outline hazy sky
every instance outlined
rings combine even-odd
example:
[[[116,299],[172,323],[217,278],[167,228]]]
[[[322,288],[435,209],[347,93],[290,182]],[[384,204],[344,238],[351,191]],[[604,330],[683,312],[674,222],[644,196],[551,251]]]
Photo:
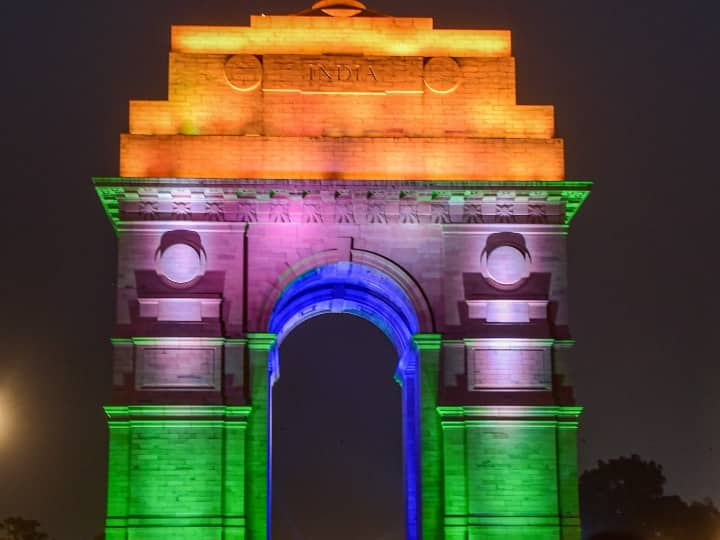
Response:
[[[710,496],[720,503],[720,421],[717,286],[718,130],[717,4],[663,0],[638,2],[557,0],[446,0],[439,2],[377,0],[369,7],[392,14],[434,16],[437,27],[512,28],[520,104],[555,104],[558,136],[565,137],[568,179],[595,179],[594,193],[574,221],[570,241],[571,326],[576,339],[575,378],[578,401],[587,407],[582,420],[580,455],[583,468],[601,459],[636,453],[664,464],[670,491],[691,499]],[[78,0],[71,2],[41,0],[1,6],[0,59],[0,166],[2,173],[0,276],[0,414],[8,425],[0,439],[0,518],[13,513],[39,519],[57,540],[84,540],[102,530],[105,482],[106,434],[101,405],[108,399],[115,270],[114,236],[91,186],[90,176],[118,174],[118,133],[127,130],[128,99],[165,99],[170,23],[247,24],[249,12],[288,13],[308,7],[303,1],[181,0]],[[285,466],[285,478],[344,470],[342,456],[354,451],[374,457],[355,477],[374,477],[382,497],[348,512],[344,520],[382,520],[384,508],[399,508],[401,493],[393,464],[399,459],[399,441],[389,435],[398,424],[397,391],[390,377],[394,366],[389,343],[368,323],[344,319],[311,321],[288,338],[276,410],[276,473]],[[331,390],[316,373],[331,381],[343,375],[333,363],[353,336],[357,355],[374,360],[363,364],[363,398]],[[316,505],[297,497],[290,482],[276,485],[277,509],[291,540],[314,525],[291,523],[298,511],[310,521],[323,518]],[[313,409],[328,416],[344,410],[360,429],[318,432],[299,445],[304,414]],[[314,369],[304,369],[303,345],[329,334],[326,356],[313,358]],[[387,517],[386,539],[397,538],[396,522]],[[307,410],[299,412],[288,406],[299,394]]]

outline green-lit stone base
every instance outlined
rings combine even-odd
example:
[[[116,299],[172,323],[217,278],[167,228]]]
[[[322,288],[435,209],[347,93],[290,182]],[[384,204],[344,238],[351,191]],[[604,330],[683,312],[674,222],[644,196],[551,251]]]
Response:
[[[107,540],[241,540],[245,538],[245,435],[250,407],[196,406],[106,406],[110,431],[110,448],[106,534]]]
[[[117,530],[106,528],[105,540],[222,540],[245,540],[245,528],[212,527],[208,526],[184,527],[167,526],[143,527],[128,527],[127,529]]]
[[[107,526],[105,536],[106,540],[167,540],[171,539],[184,540],[245,540],[245,526],[236,526],[220,525],[212,526],[204,524],[200,524],[193,526],[180,526],[172,525],[173,521],[183,521],[161,518],[157,518],[154,524],[139,526],[130,526],[119,528],[115,528]],[[207,522],[206,517],[201,520]]]
[[[578,512],[576,451],[576,430],[580,407],[438,407],[443,431],[445,498],[444,532],[446,540],[492,540],[496,539],[531,540],[580,540]]]
[[[458,524],[450,525],[451,519],[446,520],[444,540],[580,540],[581,536],[580,526],[572,526],[562,527],[558,525],[556,518],[535,518],[527,517],[523,518],[501,517],[492,517],[476,519],[471,523],[460,523],[465,520],[458,520]]]
[[[110,431],[107,540],[267,540],[267,365],[273,335],[262,335],[250,340],[250,376],[255,406],[106,406]],[[422,527],[424,540],[581,540],[578,511],[576,431],[581,408],[554,406],[435,406],[436,387],[428,384],[421,397],[423,474]],[[430,381],[437,368],[440,339],[436,336],[415,336],[424,376]]]

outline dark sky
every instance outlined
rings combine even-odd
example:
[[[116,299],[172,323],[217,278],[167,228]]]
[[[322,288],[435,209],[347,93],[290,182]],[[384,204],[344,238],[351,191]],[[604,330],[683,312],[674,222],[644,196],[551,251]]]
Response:
[[[720,503],[720,359],[718,353],[717,215],[719,209],[717,4],[711,2],[532,0],[446,0],[442,2],[377,0],[370,8],[399,15],[434,16],[437,27],[511,28],[518,65],[519,103],[556,105],[557,133],[566,140],[568,179],[595,179],[594,192],[572,225],[570,258],[572,327],[578,341],[575,357],[577,398],[585,406],[580,449],[583,468],[600,459],[636,453],[665,465],[669,491],[690,499],[710,496]],[[165,99],[170,24],[248,24],[248,13],[289,13],[307,7],[303,1],[181,0],[77,0],[73,2],[41,0],[2,4],[0,40],[0,165],[2,177],[0,276],[0,413],[10,425],[0,437],[0,518],[13,513],[39,519],[58,540],[87,540],[102,529],[105,481],[106,435],[101,406],[109,396],[115,260],[114,236],[91,187],[90,176],[118,173],[118,133],[127,130],[127,103],[130,98]],[[335,446],[378,456],[388,473],[376,482],[399,499],[372,506],[382,518],[382,507],[400,503],[393,461],[399,459],[399,446],[356,442],[351,431],[320,433],[310,443],[291,446],[304,417],[287,404],[299,392],[308,409],[347,408],[370,439],[380,440],[400,422],[387,363],[393,361],[389,343],[368,323],[345,319],[311,321],[288,338],[276,412],[276,453],[288,468],[291,454],[307,467],[343,468],[317,454]],[[328,390],[317,377],[308,379],[299,350],[329,334],[326,357],[313,359],[330,380],[342,376],[333,363],[353,336],[359,355],[378,360],[366,368],[363,410],[351,408],[358,396]],[[302,508],[287,486],[281,506]],[[378,418],[377,423],[364,421],[363,412]],[[384,535],[394,538],[390,521]]]

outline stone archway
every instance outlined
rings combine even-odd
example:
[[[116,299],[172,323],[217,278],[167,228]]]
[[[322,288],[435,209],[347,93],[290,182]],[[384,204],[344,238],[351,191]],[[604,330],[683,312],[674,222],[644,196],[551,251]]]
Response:
[[[350,262],[337,262],[313,268],[290,282],[279,298],[272,312],[268,330],[277,337],[270,354],[269,373],[268,410],[272,411],[272,384],[280,377],[280,363],[279,346],[287,335],[296,327],[311,318],[330,313],[352,314],[370,321],[385,333],[397,351],[398,363],[394,376],[402,388],[403,443],[403,466],[406,524],[406,539],[413,540],[419,539],[419,476],[421,460],[419,438],[420,381],[417,374],[418,350],[413,339],[419,329],[418,316],[410,298],[400,286],[389,276],[368,266]],[[268,482],[271,476],[271,437],[268,437]],[[272,412],[268,413],[268,429],[271,430]]]
[[[119,178],[95,178],[97,192],[118,235],[117,315],[113,343],[113,393],[106,410],[110,431],[106,537],[110,540],[268,540],[268,462],[271,384],[280,371],[276,344],[294,325],[321,312],[355,313],[377,324],[396,345],[404,397],[408,538],[423,540],[517,537],[538,540],[578,540],[580,536],[577,489],[576,433],[580,411],[572,392],[566,238],[570,221],[589,193],[590,182],[564,180],[564,144],[555,134],[552,107],[517,105],[510,31],[435,29],[432,19],[386,16],[343,1],[330,5],[323,1],[296,15],[253,16],[248,27],[174,26],[167,101],[133,101],[127,133],[121,136]]]
[[[420,474],[421,452],[420,420],[422,400],[418,367],[419,349],[416,342],[422,341],[417,310],[408,294],[392,277],[367,265],[351,262],[336,262],[315,267],[292,280],[281,293],[272,311],[268,324],[269,334],[275,338],[268,354],[268,369],[266,431],[271,429],[272,384],[280,374],[279,344],[292,329],[310,318],[329,313],[347,313],[361,317],[373,323],[386,334],[397,351],[398,361],[395,377],[402,387],[403,442],[406,530],[408,540],[420,539]],[[270,459],[268,455],[265,467],[255,473],[261,475],[266,470],[270,479]],[[272,451],[268,436],[268,454]],[[269,497],[266,492],[267,501],[269,514]]]
[[[371,252],[351,249],[344,257],[340,250],[326,250],[297,261],[289,270],[279,275],[269,293],[261,316],[266,332],[247,334],[249,394],[253,409],[248,419],[246,494],[249,537],[259,540],[270,536],[272,387],[282,372],[278,346],[295,327],[316,316],[335,313],[351,314],[368,320],[386,335],[396,350],[398,362],[394,377],[402,387],[403,465],[406,539],[411,540],[434,537],[438,533],[440,505],[440,426],[436,411],[437,401],[437,374],[439,367],[440,335],[431,333],[432,315],[424,293],[413,278],[393,261]]]

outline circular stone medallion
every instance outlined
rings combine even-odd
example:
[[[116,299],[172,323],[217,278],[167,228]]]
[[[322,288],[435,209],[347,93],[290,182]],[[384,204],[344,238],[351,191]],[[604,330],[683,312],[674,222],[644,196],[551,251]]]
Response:
[[[257,57],[250,55],[236,55],[229,58],[225,64],[225,77],[230,86],[236,90],[245,92],[254,90],[259,87],[262,80],[262,65]]]
[[[177,243],[171,245],[158,254],[156,265],[157,273],[175,285],[189,285],[204,274],[204,257],[193,247],[187,244],[181,243]]]
[[[453,58],[445,57],[436,57],[430,59],[425,63],[423,76],[425,85],[432,91],[436,93],[446,94],[455,91],[459,85],[462,79],[462,74],[461,69],[457,62]]]
[[[487,271],[489,276],[496,282],[501,285],[508,286],[515,285],[529,276],[529,262],[525,254],[515,247],[507,245],[502,245],[490,251],[487,255]]]

